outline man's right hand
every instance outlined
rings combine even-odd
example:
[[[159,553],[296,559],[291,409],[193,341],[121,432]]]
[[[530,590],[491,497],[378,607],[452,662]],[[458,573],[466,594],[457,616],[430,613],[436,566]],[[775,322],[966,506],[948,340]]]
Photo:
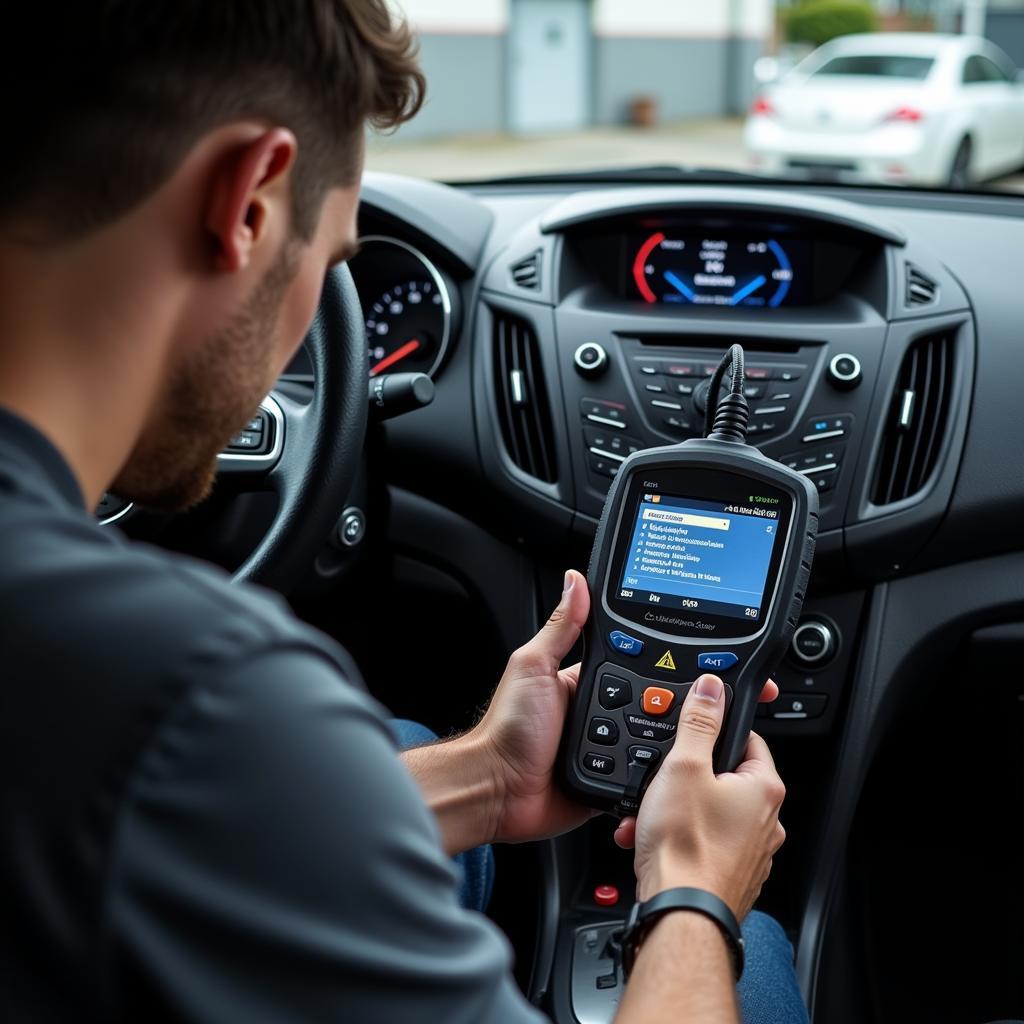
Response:
[[[711,755],[725,715],[724,683],[714,675],[703,675],[697,679],[682,708],[676,740],[644,797],[636,819],[624,819],[615,835],[621,846],[631,846],[635,834],[635,863],[638,900],[646,900],[665,889],[686,886],[708,890],[723,899],[741,921],[751,908],[771,870],[772,858],[786,836],[778,815],[786,792],[763,738],[752,732],[742,762],[733,772],[714,775]]]

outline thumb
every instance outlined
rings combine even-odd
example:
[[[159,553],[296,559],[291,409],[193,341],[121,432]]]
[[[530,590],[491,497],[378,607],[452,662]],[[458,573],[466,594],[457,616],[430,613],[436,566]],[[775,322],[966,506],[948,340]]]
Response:
[[[589,614],[590,600],[585,578],[573,569],[565,573],[564,587],[561,600],[545,624],[535,636],[517,652],[526,674],[553,671],[562,661],[576,642]]]
[[[694,770],[711,772],[713,749],[721,728],[725,709],[725,693],[723,681],[715,675],[703,674],[695,682],[688,693],[681,711],[676,739],[667,759],[681,761]]]

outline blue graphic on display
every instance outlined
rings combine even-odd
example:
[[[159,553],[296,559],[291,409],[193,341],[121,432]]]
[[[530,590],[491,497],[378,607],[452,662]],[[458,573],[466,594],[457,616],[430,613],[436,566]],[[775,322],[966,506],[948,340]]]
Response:
[[[648,494],[639,505],[617,598],[677,610],[681,608],[758,620],[771,560],[780,526],[776,512],[750,509],[751,515],[735,511],[731,505],[684,498]]]

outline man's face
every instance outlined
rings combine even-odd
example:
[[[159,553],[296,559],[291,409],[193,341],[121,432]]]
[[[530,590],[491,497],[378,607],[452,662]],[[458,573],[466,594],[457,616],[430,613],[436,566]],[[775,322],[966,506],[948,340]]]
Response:
[[[170,368],[159,407],[111,488],[117,494],[148,507],[172,511],[186,508],[204,499],[213,487],[217,455],[250,417],[301,344],[315,312],[327,267],[354,252],[359,185],[332,189],[325,198],[317,230],[310,242],[291,238],[282,245],[274,261],[242,305],[225,316],[223,324],[193,346],[184,346],[179,360]]]

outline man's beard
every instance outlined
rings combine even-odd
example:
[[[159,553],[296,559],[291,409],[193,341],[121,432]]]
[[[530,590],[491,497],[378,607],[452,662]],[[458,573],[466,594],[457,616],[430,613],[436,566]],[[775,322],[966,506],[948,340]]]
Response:
[[[297,253],[288,245],[241,310],[227,327],[210,336],[174,373],[166,385],[158,414],[152,418],[110,489],[119,496],[146,507],[166,511],[181,511],[203,500],[211,492],[215,480],[217,455],[253,414],[268,388],[275,345],[275,333],[283,296],[297,269]]]

